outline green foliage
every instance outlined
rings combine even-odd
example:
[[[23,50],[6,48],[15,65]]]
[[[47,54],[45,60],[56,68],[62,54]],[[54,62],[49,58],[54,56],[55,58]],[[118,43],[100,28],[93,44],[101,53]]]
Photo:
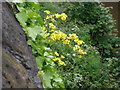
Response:
[[[30,2],[25,2],[27,3],[20,3],[16,4],[17,7],[20,12],[16,14],[16,17],[20,23],[28,37],[28,43],[32,48],[33,53],[36,59],[36,61],[38,68],[38,75],[41,79],[43,83],[43,87],[46,88],[64,88],[64,83],[66,88],[99,88],[103,87],[112,88],[119,88],[119,87],[120,80],[119,75],[120,66],[119,68],[120,61],[119,54],[119,48],[120,46],[119,41],[120,39],[114,35],[113,34],[113,28],[115,24],[115,22],[112,17],[113,16],[109,13],[110,9],[111,8],[106,8],[100,3],[77,3],[79,2],[71,3],[40,3],[41,7],[40,8],[39,4]],[[66,46],[68,45],[63,45],[59,42],[51,43],[53,44],[48,44],[47,39],[43,38],[43,37],[45,33],[41,28],[42,25],[43,27],[43,21],[41,17],[45,17],[45,13],[42,13],[46,9],[51,11],[55,13],[60,13],[65,12],[68,16],[68,17],[67,21],[63,22],[59,22],[55,24],[60,28],[57,28],[57,29],[67,34],[74,33],[81,38],[79,39],[82,40],[86,43],[81,46],[83,50],[84,50],[88,53],[87,54],[81,58],[78,59],[72,49],[73,48]],[[62,60],[66,63],[66,66],[56,66],[56,62],[52,61],[51,59],[52,55],[48,54],[52,51],[56,52],[55,51],[59,52],[60,55],[64,55],[65,57],[66,58]],[[42,12],[39,12],[39,10],[42,11]],[[49,46],[50,48],[47,47]]]
[[[77,61],[73,66],[74,67],[70,67],[71,65],[67,64],[69,65],[65,68],[69,68],[68,67],[71,69],[67,71],[68,70],[62,71],[64,72],[63,77],[66,77],[64,78],[65,84],[65,86],[68,88],[87,88],[92,87],[92,85],[96,82],[94,82],[97,78],[98,80],[98,74],[100,70],[100,63],[101,65],[100,61],[100,57],[98,52],[91,46],[86,45],[87,51],[86,49],[87,55],[82,58],[78,60]],[[71,59],[74,60],[75,60],[73,56]],[[68,63],[72,63],[70,62],[67,60]]]
[[[20,12],[16,14],[16,17],[20,23],[20,24],[23,28],[25,32],[28,37],[28,42],[27,40],[28,46],[29,44],[32,48],[33,53],[35,57],[38,69],[38,74],[37,76],[41,78],[43,85],[44,88],[64,88],[64,84],[61,77],[57,72],[57,70],[55,64],[51,58],[50,59],[51,55],[49,54],[51,51],[51,49],[46,47],[47,41],[43,37],[45,33],[41,28],[42,25],[43,27],[43,21],[40,15],[39,16],[40,5],[38,3],[30,2],[26,2],[22,3],[16,3],[16,5],[19,11]]]
[[[64,67],[59,68],[64,78],[63,78],[65,83],[65,87],[68,88],[92,88],[99,87],[101,86],[102,88],[102,85],[97,85],[95,84],[100,83],[98,79],[98,83],[96,80],[102,76],[100,76],[102,73],[100,71],[102,67],[101,66],[101,61],[100,63],[101,57],[101,55],[100,57],[98,50],[97,52],[96,48],[90,45],[90,37],[88,33],[91,28],[91,27],[88,26],[90,25],[85,25],[80,28],[76,27],[78,26],[74,24],[73,28],[72,25],[74,23],[70,23],[65,27],[70,27],[68,28],[62,28],[60,29],[67,33],[76,33],[79,37],[80,35],[80,39],[86,41],[86,43],[89,45],[84,45],[84,49],[86,50],[87,54],[88,55],[86,55],[80,59],[77,60],[75,57],[77,56],[71,56],[75,53],[69,52],[70,56],[65,56],[68,57],[65,61],[67,63],[66,67],[62,68]],[[63,46],[61,47],[63,49],[59,50],[59,52],[62,51],[61,53],[64,55],[64,52],[67,52],[66,49],[63,48]],[[60,47],[58,43],[57,42],[55,47],[54,45],[54,48]],[[72,51],[68,48],[67,46],[68,50],[68,51]],[[74,61],[76,61],[75,63],[74,65]],[[80,78],[82,79],[77,79]],[[70,28],[72,29],[69,29]]]
[[[113,28],[115,25],[115,20],[113,20],[112,15],[110,13],[110,7],[104,7],[104,5],[103,4],[99,4],[99,5],[95,3],[87,3],[83,2],[85,3],[70,3],[68,4],[68,8],[66,8],[65,12],[68,13],[69,17],[69,20],[67,21],[73,21],[75,20],[78,25],[80,25],[82,21],[83,24],[88,24],[92,25],[93,29],[91,29],[89,33],[91,38],[92,44],[92,45],[97,47],[100,53],[103,57],[107,57],[112,55],[113,43],[115,43],[114,41],[118,40],[118,38],[111,32],[118,32]],[[75,14],[70,14],[73,13]]]
[[[92,85],[96,83],[98,83],[94,81],[98,79],[98,74],[100,70],[101,66],[100,58],[101,60],[101,58],[98,51],[97,51],[95,47],[90,46],[92,45],[87,45],[85,44],[81,47],[85,47],[84,48],[87,53],[88,54],[83,57],[79,59],[77,58],[75,54],[70,47],[63,45],[59,42],[56,42],[50,45],[50,46],[52,50],[58,50],[56,51],[60,53],[58,54],[64,55],[66,57],[64,61],[66,64],[66,66],[64,67],[56,67],[58,68],[58,72],[64,77],[63,80],[65,84],[65,87],[68,88],[88,88]],[[59,30],[64,32],[68,34],[72,33],[76,33],[80,38],[82,40],[87,42],[84,43],[90,44],[90,35],[88,33],[92,27],[89,27],[92,25],[84,25],[81,21],[81,25],[80,29],[74,22],[69,22],[61,23],[61,21],[59,26],[59,24],[57,25],[61,28],[58,28]],[[94,87],[98,87],[96,86],[91,86]],[[93,79],[93,81],[90,80]],[[65,27],[60,27],[63,26]],[[99,76],[100,78],[100,75]]]
[[[115,32],[117,33],[116,29],[114,29],[115,24],[115,20],[113,20],[112,15],[110,13],[110,7],[104,7],[104,5],[100,3],[99,2],[99,6],[98,3],[69,3],[65,5],[69,7],[67,9],[66,7],[65,13],[67,13],[69,17],[69,18],[68,22],[72,21],[76,23],[79,28],[81,28],[81,22],[85,25],[91,25],[89,26],[93,28],[90,28],[88,33],[90,36],[91,45],[96,46],[101,56],[102,57],[100,61],[101,61],[101,75],[102,77],[99,83],[98,83],[99,85],[108,87],[112,88],[111,87],[117,88],[119,87],[118,83],[118,72],[120,75],[119,71],[117,71],[119,67],[118,65],[119,63],[119,57],[118,52],[119,54],[119,50],[118,46],[120,45],[120,39],[116,36]],[[115,70],[115,72],[114,73],[111,71]],[[109,61],[106,61],[106,59],[109,59]],[[94,84],[95,88],[96,86],[97,84]],[[80,32],[81,34],[81,31],[79,31],[76,33]],[[111,64],[111,66],[109,62],[113,63]],[[115,74],[116,72],[117,74]]]
[[[26,12],[21,12],[17,14],[16,15],[16,19],[17,17],[19,21],[24,28],[26,25],[26,23],[24,22],[26,22],[28,18],[26,14],[24,13]],[[23,16],[24,14],[24,18]]]
[[[75,33],[79,36],[81,40],[85,41],[86,45],[84,47],[88,54],[84,57],[74,64],[73,64],[76,59],[75,58],[72,54],[71,50],[67,47],[66,46],[67,50],[65,50],[59,43],[53,44],[55,45],[50,47],[53,48],[57,48],[59,52],[64,55],[64,52],[66,52],[70,51],[70,56],[65,56],[68,57],[65,61],[68,65],[65,67],[58,68],[60,73],[62,73],[65,85],[65,87],[70,88],[99,88],[103,87],[112,88],[119,88],[119,65],[120,61],[119,54],[119,38],[115,36],[112,32],[117,30],[113,29],[115,22],[112,17],[110,13],[110,8],[108,7],[104,7],[104,5],[100,3],[82,3],[74,2],[76,3],[71,2],[73,3],[40,3],[41,5],[41,9],[44,10],[48,9],[49,10],[56,13],[57,12],[63,12],[67,14],[68,15],[68,19],[64,23],[60,22],[57,24],[60,28],[59,29],[64,32],[68,34],[71,33]],[[44,16],[41,12],[41,16],[44,17]],[[58,47],[62,47],[59,50]]]

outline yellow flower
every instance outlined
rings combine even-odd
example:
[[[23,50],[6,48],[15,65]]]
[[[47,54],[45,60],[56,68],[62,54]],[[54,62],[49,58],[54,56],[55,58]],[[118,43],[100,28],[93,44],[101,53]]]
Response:
[[[58,63],[59,66],[64,65],[65,66],[66,65],[63,61],[59,60]]]
[[[88,54],[82,50],[79,50],[79,53],[82,54]]]
[[[70,44],[70,40],[63,40],[63,44]]]
[[[53,17],[56,15],[51,15]]]
[[[77,35],[73,33],[74,34],[69,34],[68,39],[73,39],[75,42],[78,41],[78,36]]]
[[[49,16],[46,16],[46,19],[49,19]]]
[[[50,37],[53,41],[60,40],[60,35],[56,33],[52,33]]]
[[[62,16],[59,14],[55,14],[56,18],[60,18]]]
[[[45,9],[44,13],[50,14],[50,11],[46,10]]]
[[[43,26],[42,29],[45,30],[47,28]]]
[[[80,45],[84,43],[84,41],[80,40],[76,42],[78,43],[76,44]]]
[[[62,13],[61,15],[61,19],[64,20],[66,20],[67,16],[65,13]]]
[[[61,17],[62,20],[66,20],[66,17],[62,16],[64,17]]]
[[[62,54],[61,57],[61,58],[65,58]]]
[[[53,61],[59,61],[60,59],[55,57],[54,56]]]
[[[62,16],[68,17],[67,16],[65,13],[61,13],[61,17]]]
[[[46,22],[43,23],[46,24]]]
[[[50,37],[50,39],[53,39],[51,40],[56,41],[56,37],[55,33],[52,33]]]
[[[47,33],[42,37],[44,38],[48,37],[50,34],[51,33]]]
[[[60,60],[62,59],[54,57],[53,60],[54,61],[58,61],[58,65],[60,66],[63,65],[67,65],[62,61]]]
[[[67,35],[64,33],[60,31],[59,32],[59,33],[61,37],[63,40],[66,39]]]
[[[60,34],[56,34],[56,39],[59,40],[60,40],[61,37]]]
[[[56,30],[50,30],[50,32],[54,32]]]
[[[49,28],[56,28],[56,27],[53,23],[49,23]]]
[[[72,35],[73,39],[77,40],[78,38],[78,36],[77,35],[73,33]]]
[[[80,49],[80,46],[76,45],[75,46],[74,48],[73,46],[73,50],[76,51]]]
[[[53,18],[55,16],[51,15],[50,14],[49,18]]]
[[[84,52],[84,54],[87,54],[87,52]]]
[[[78,42],[79,40],[77,37],[74,41],[74,42]]]
[[[55,20],[53,19],[50,20],[53,22],[55,22]]]
[[[55,54],[56,56],[60,56],[59,55],[56,51]]]
[[[66,39],[67,35],[64,33],[60,31],[50,30],[50,32],[53,32],[50,37],[50,39],[52,39],[54,41],[62,39],[64,39],[62,40]],[[65,44],[69,44],[70,41],[68,40],[66,40],[62,42]]]
[[[82,58],[82,56],[80,55],[78,55],[78,58]]]
[[[69,34],[70,35],[66,38],[71,39],[72,39],[72,34]]]

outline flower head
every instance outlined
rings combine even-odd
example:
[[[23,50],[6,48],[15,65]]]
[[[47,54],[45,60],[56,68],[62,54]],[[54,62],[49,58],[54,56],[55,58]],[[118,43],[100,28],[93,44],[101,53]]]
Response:
[[[50,14],[50,11],[46,10],[45,9],[44,13]]]
[[[79,45],[83,44],[85,42],[81,40],[78,40],[77,43]]]
[[[59,55],[56,51],[55,54],[56,56],[60,56]]]
[[[62,54],[61,57],[61,58],[65,58]]]
[[[47,28],[43,26],[42,29],[45,30]]]
[[[63,44],[70,44],[70,40],[63,40]]]
[[[65,66],[66,65],[63,61],[59,60],[58,63],[59,66],[64,65]]]
[[[56,27],[53,23],[49,23],[49,28],[51,28],[55,29]]]
[[[65,13],[62,13],[61,15],[61,19],[64,20],[66,20],[67,16]]]
[[[50,34],[51,33],[47,33],[42,37],[44,38],[48,37]]]
[[[60,18],[62,16],[59,14],[55,14],[56,18]]]

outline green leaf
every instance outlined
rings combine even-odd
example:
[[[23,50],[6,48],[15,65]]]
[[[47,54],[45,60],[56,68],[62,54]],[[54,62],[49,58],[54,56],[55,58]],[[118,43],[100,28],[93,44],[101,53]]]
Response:
[[[44,22],[41,16],[40,15],[37,19],[41,26],[43,26]]]
[[[48,52],[44,52],[44,56],[49,56],[49,53]]]
[[[24,12],[25,10],[26,9],[17,5],[17,9],[21,12]]]
[[[28,32],[28,36],[32,38],[32,40],[35,40],[36,36],[42,32],[41,26],[37,26],[33,27],[34,28],[30,27],[26,28],[25,32],[26,30]]]
[[[28,18],[28,17],[25,12],[20,12],[16,14],[16,17],[22,26],[25,27],[26,26],[26,22]]]
[[[37,57],[36,58],[36,62],[39,70],[40,69],[43,67],[43,63],[45,59],[44,58],[44,57],[39,56]]]
[[[58,78],[53,79],[57,82],[62,82],[62,79],[57,77]]]
[[[47,67],[44,72],[46,73],[42,76],[44,83],[43,84],[44,88],[52,88],[51,84],[51,80],[53,77],[52,73],[49,71],[49,67]]]
[[[28,40],[27,43],[27,44],[32,46],[33,45],[33,41],[32,40]]]
[[[16,3],[17,2],[18,3],[22,3],[26,1],[24,0],[12,0],[12,2]]]
[[[32,10],[28,10],[26,11],[29,18],[34,18],[38,17],[38,14],[32,11]]]

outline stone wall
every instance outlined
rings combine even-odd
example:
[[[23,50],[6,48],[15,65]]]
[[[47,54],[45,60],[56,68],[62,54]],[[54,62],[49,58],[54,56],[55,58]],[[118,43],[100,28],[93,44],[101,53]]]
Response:
[[[22,29],[15,17],[9,4],[7,3],[2,3],[2,87],[5,88],[42,88],[41,83],[38,77],[36,77],[37,73],[37,69],[34,57],[31,50],[30,46],[28,46],[26,41],[26,37],[23,30]]]

